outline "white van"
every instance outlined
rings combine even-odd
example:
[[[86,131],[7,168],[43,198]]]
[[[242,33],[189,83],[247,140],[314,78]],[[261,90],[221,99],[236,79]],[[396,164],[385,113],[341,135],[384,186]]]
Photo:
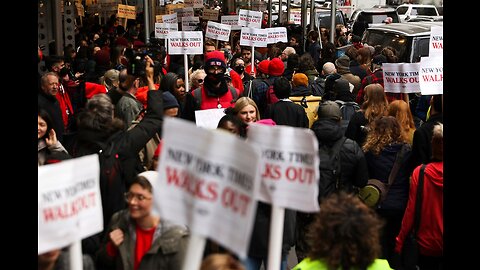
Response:
[[[415,18],[419,15],[426,16],[439,16],[437,9],[434,5],[412,4],[402,4],[397,7],[396,10],[400,18],[401,22],[405,22],[411,20],[409,19]]]

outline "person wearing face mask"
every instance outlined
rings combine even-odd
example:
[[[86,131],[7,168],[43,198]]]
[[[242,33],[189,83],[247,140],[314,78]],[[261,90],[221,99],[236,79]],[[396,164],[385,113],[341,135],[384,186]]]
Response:
[[[219,51],[213,51],[206,54],[204,67],[206,74],[203,85],[191,92],[194,102],[190,103],[190,108],[185,109],[194,111],[196,110],[217,109],[233,107],[239,95],[239,92],[236,88],[228,86],[225,79],[226,66],[224,54]]]
[[[237,58],[233,60],[232,65],[232,69],[237,73],[238,73],[242,81],[243,85],[244,85],[249,82],[249,81],[254,79],[254,77],[253,77],[246,72],[245,71],[245,61],[242,59],[244,58]]]

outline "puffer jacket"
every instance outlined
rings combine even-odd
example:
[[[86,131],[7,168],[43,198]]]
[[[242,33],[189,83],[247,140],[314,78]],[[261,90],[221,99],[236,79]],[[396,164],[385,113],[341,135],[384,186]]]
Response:
[[[153,241],[151,247],[143,257],[139,265],[138,270],[156,269],[160,270],[181,269],[184,257],[187,249],[189,236],[188,230],[185,226],[177,225],[162,219],[156,228],[153,237]],[[108,227],[108,231],[119,228],[124,232],[124,242],[119,246],[117,256],[113,257],[108,255],[107,250],[108,237],[106,237],[102,246],[98,254],[97,260],[100,265],[109,266],[109,269],[125,270],[129,270],[133,269],[134,263],[136,239],[135,229],[135,222],[129,218],[129,210],[121,210],[113,215],[110,223]]]
[[[355,187],[364,187],[368,181],[367,164],[362,150],[356,142],[350,139],[346,139],[340,151],[341,180],[345,187],[346,191],[353,191]],[[316,136],[320,147],[325,144],[331,146],[344,135],[342,132],[339,122],[329,119],[319,119],[312,125],[312,129]]]

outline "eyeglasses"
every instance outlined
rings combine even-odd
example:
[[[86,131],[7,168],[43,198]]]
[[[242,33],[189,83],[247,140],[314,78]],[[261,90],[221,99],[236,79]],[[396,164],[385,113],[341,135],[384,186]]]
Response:
[[[141,194],[137,194],[129,192],[125,192],[127,193],[124,193],[124,197],[126,202],[128,203],[134,198],[139,202],[144,202],[145,200],[149,200],[153,198],[145,197],[145,196]]]
[[[198,84],[199,83],[203,83],[204,80],[202,79],[197,79]]]

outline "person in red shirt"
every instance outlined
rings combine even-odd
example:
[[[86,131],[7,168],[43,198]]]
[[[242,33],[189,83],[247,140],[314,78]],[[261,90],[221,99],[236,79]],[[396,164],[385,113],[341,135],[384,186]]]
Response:
[[[132,270],[157,269],[161,265],[165,267],[160,269],[181,269],[187,246],[188,245],[189,233],[185,226],[173,224],[172,222],[162,219],[152,213],[153,202],[152,183],[159,177],[157,171],[145,171],[137,176],[131,185],[127,193],[124,194],[129,207],[114,214],[108,227],[107,242],[103,244],[98,254],[98,263],[102,266],[118,269]]]
[[[420,215],[420,221],[417,233],[417,241],[419,245],[419,253],[418,266],[422,269],[443,269],[443,169],[443,124],[439,123],[433,128],[432,147],[432,161],[425,166],[424,177]],[[396,239],[395,253],[400,253],[402,249],[405,239],[414,226],[415,208],[419,179],[419,175],[422,165],[420,165],[412,172],[408,203],[402,221],[401,229]]]

